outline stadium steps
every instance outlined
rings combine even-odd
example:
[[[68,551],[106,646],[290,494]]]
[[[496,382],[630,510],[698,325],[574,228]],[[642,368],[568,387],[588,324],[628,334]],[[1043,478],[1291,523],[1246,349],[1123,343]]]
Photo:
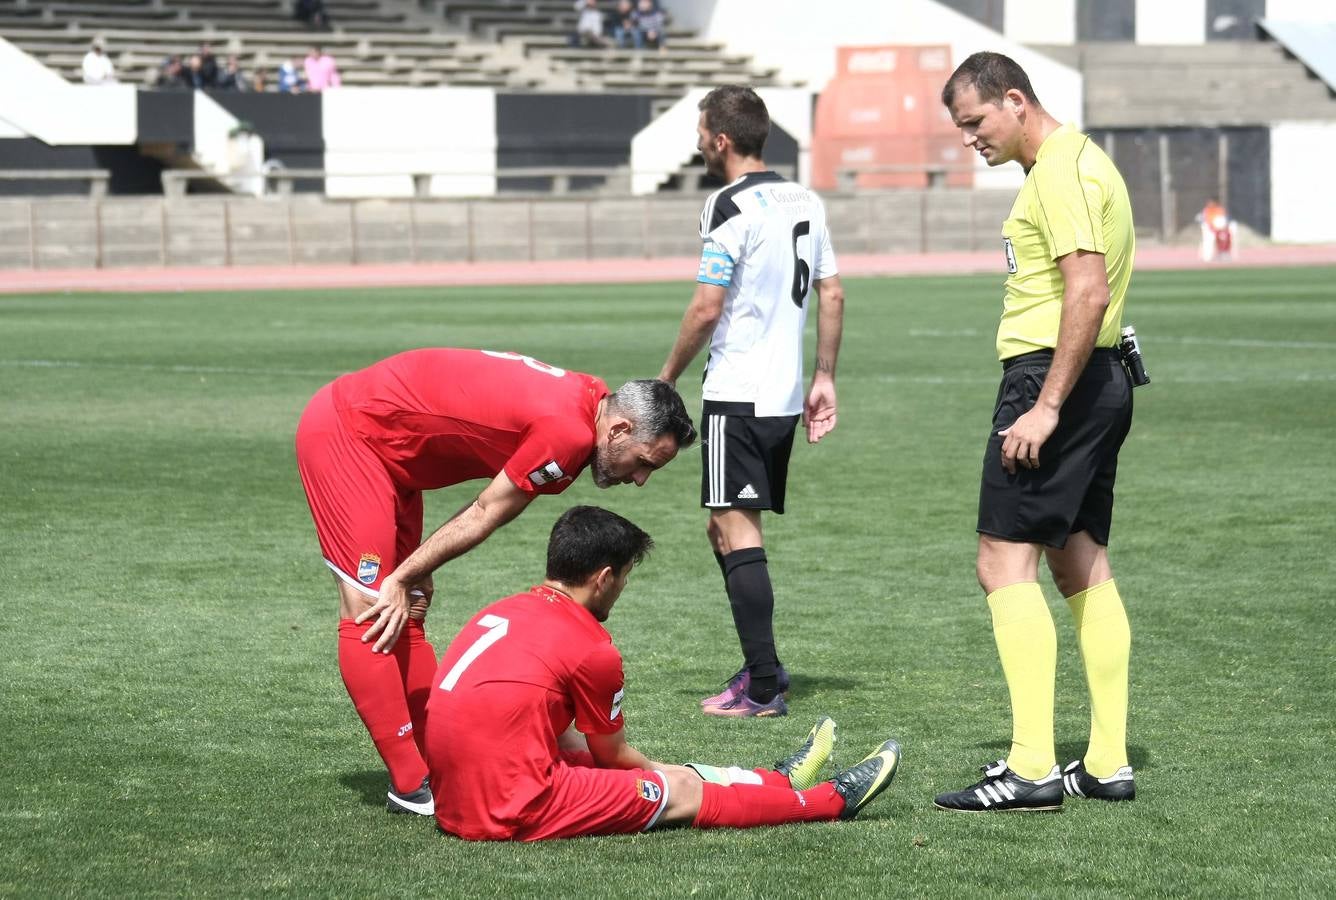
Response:
[[[1209,43],[1198,46],[1150,46],[1127,43],[1092,43],[1069,47],[1036,47],[1039,51],[1080,69],[1085,77],[1085,128],[1262,126],[1278,120],[1336,120],[1336,96],[1281,46],[1271,41]]]
[[[524,73],[542,79],[544,90],[566,89],[647,92],[668,96],[679,95],[690,87],[737,81],[763,87],[779,85],[776,69],[756,67],[750,57],[726,53],[722,45],[700,40],[693,31],[669,27],[666,46],[660,50],[636,50],[620,48],[579,48],[570,46],[570,37],[575,31],[577,16],[572,0],[438,0],[423,5],[455,28],[492,41],[531,61]]]
[[[21,0],[0,0],[0,22],[7,11],[17,11],[21,27],[5,27],[4,37],[71,81],[81,81],[81,62],[93,37],[101,38],[122,82],[152,84],[163,61],[172,54],[186,56],[207,40],[221,61],[234,53],[246,73],[264,71],[272,87],[277,66],[287,58],[299,63],[313,43],[319,43],[337,59],[344,82],[350,85],[444,86],[448,85],[526,88],[542,83],[543,75],[525,71],[530,66],[512,50],[450,30],[447,22],[427,17],[414,3],[385,0],[326,0],[335,25],[332,31],[311,31],[292,18],[285,0],[150,0],[173,13],[172,19],[146,25],[136,15],[151,4],[137,0],[87,0],[39,5]],[[90,10],[124,13],[129,8],[130,16],[84,15]],[[397,30],[377,31],[388,25]]]

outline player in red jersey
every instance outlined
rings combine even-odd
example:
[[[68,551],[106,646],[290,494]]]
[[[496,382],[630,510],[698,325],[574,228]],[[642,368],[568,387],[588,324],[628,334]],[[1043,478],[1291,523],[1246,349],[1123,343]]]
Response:
[[[321,387],[303,413],[296,434],[297,462],[325,561],[334,574],[340,595],[339,664],[345,685],[390,774],[389,810],[430,815],[433,809],[422,753],[422,719],[437,658],[421,626],[433,594],[432,572],[442,564],[470,550],[519,513],[538,495],[564,491],[587,465],[600,488],[623,483],[642,484],[695,440],[696,432],[678,394],[669,386],[653,380],[631,381],[614,393],[595,377],[554,367],[520,354],[458,349],[424,349],[401,353]],[[476,498],[423,541],[422,492],[476,478],[491,479]]]
[[[889,740],[855,766],[818,785],[815,778],[833,746],[835,726],[828,718],[816,723],[803,748],[771,769],[726,769],[696,764],[681,766],[652,761],[627,742],[623,709],[624,683],[621,657],[603,626],[632,569],[652,548],[651,537],[626,519],[597,507],[575,506],[558,518],[548,542],[546,581],[528,591],[500,600],[476,614],[449,646],[437,671],[427,708],[426,754],[441,829],[466,839],[527,841],[591,835],[633,833],[659,826],[742,827],[851,818],[890,783],[900,760],[899,745]]]

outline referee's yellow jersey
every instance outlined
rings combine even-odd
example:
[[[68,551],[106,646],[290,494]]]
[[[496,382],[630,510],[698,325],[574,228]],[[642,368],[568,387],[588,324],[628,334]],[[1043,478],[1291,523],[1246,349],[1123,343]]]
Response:
[[[1109,288],[1109,302],[1095,346],[1112,348],[1118,344],[1123,307],[1132,270],[1134,235],[1129,196],[1123,179],[1108,156],[1097,145],[1071,125],[1062,125],[1044,140],[1002,230],[1009,274],[1005,284],[1004,304],[996,342],[999,360],[1056,346],[1064,283],[1056,260],[1079,249],[1104,254]]]

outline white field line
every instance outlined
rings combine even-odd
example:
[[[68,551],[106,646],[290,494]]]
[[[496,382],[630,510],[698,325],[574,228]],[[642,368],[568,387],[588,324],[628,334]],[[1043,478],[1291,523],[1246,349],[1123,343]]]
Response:
[[[74,360],[62,360],[0,359],[0,367],[15,368],[79,369],[132,371],[173,374],[210,375],[281,376],[334,378],[341,373],[328,370],[319,371],[287,369],[186,365],[133,364],[109,362],[93,362]]]

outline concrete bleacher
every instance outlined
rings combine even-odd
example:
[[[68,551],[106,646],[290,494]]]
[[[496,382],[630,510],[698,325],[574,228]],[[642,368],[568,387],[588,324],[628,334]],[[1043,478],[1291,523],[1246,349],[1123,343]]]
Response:
[[[344,84],[388,86],[484,86],[521,89],[535,86],[539,80],[521,71],[522,64],[493,43],[473,39],[421,14],[412,3],[390,3],[385,0],[326,0],[334,27],[328,31],[312,31],[292,18],[290,0],[81,0],[77,2],[21,0],[0,0],[0,24],[4,37],[71,81],[81,81],[81,62],[93,38],[102,40],[122,82],[152,84],[164,59],[173,54],[188,56],[207,40],[221,63],[235,53],[244,73],[264,72],[272,91],[278,65],[287,58],[299,62],[316,42],[337,59]]]
[[[122,82],[152,84],[164,59],[173,54],[189,55],[207,40],[220,62],[235,53],[244,73],[264,72],[272,91],[277,67],[285,58],[300,62],[313,42],[320,44],[337,59],[344,84],[370,86],[486,86],[510,89],[641,91],[674,96],[693,86],[737,81],[766,87],[778,84],[774,70],[754,66],[749,57],[729,54],[720,45],[699,40],[690,32],[670,29],[666,48],[659,50],[569,47],[577,16],[570,0],[503,0],[421,3],[411,0],[325,0],[333,24],[330,31],[312,31],[292,18],[290,0],[0,0],[0,34],[73,82],[81,79],[80,64],[93,38],[101,38]]]
[[[1270,41],[1221,42],[1190,46],[1158,46],[1129,43],[1091,43],[1068,47],[1036,47],[1040,51],[1080,69],[1085,77],[1085,128],[1194,127],[1261,125],[1282,120],[1336,120],[1336,99],[1325,83],[1314,77],[1280,45]]]
[[[511,47],[525,58],[546,64],[549,87],[592,90],[645,91],[678,94],[690,87],[735,82],[761,86],[779,86],[776,70],[755,66],[750,57],[727,54],[721,44],[700,40],[692,31],[669,27],[663,49],[585,48],[570,46],[570,37],[575,31],[577,14],[570,0],[471,0],[438,2],[434,5],[454,27]]]

